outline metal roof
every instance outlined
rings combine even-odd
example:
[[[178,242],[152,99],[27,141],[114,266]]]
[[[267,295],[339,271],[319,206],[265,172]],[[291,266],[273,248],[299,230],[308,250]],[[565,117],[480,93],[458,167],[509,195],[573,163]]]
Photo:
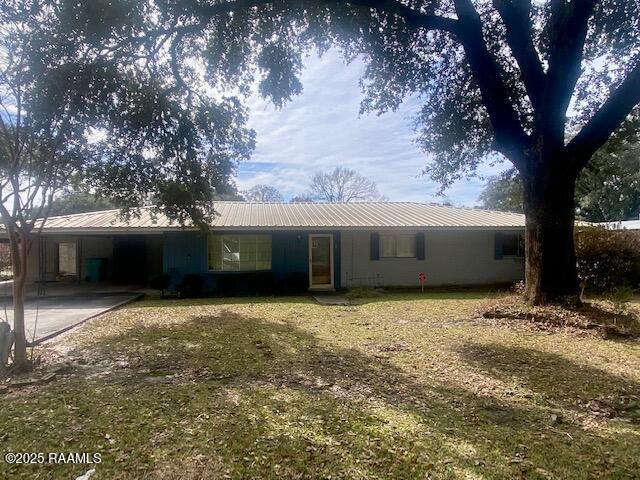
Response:
[[[214,206],[217,214],[211,225],[214,229],[328,229],[339,228],[344,229],[441,228],[522,228],[525,224],[524,215],[512,213],[405,202],[341,203],[261,203],[239,202],[216,202]],[[163,213],[155,213],[151,207],[140,208],[139,215],[126,220],[118,209],[52,217],[45,222],[44,232],[132,232],[176,230],[182,228],[176,223],[170,221]]]

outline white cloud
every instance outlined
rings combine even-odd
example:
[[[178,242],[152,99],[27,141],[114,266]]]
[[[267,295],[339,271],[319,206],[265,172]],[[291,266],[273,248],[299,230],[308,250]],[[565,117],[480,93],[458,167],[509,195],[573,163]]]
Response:
[[[412,119],[419,109],[419,101],[413,98],[404,103],[398,111],[381,115],[358,115],[362,95],[358,83],[363,67],[362,63],[357,61],[345,66],[336,52],[330,51],[321,58],[309,57],[302,75],[303,93],[278,110],[269,102],[256,95],[249,99],[250,125],[257,133],[257,148],[250,162],[241,163],[238,174],[238,186],[243,190],[260,183],[272,184],[288,198],[307,189],[310,178],[314,172],[341,166],[352,168],[377,182],[380,191],[394,201],[438,201],[436,184],[420,174],[428,159],[413,142]],[[474,205],[482,187],[482,180],[474,179],[456,183],[446,194],[454,204]],[[494,171],[495,167],[482,170]]]

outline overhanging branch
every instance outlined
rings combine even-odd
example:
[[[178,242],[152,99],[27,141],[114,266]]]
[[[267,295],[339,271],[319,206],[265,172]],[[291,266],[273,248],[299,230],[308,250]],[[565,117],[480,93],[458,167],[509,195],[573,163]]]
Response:
[[[570,142],[567,146],[567,150],[579,168],[583,167],[589,159],[609,138],[636,106],[640,104],[640,62],[631,70],[625,79],[610,96],[590,120]]]
[[[550,21],[550,32],[552,49],[549,54],[549,66],[547,76],[547,84],[545,94],[545,111],[548,116],[549,123],[554,122],[562,124],[555,127],[559,130],[562,126],[562,131],[554,132],[558,136],[564,136],[564,118],[578,80],[581,74],[581,65],[583,57],[583,51],[587,33],[588,22],[594,9],[597,0],[574,0],[570,2],[556,2],[552,7],[552,13]],[[561,141],[562,137],[556,140]]]
[[[458,34],[459,23],[456,19],[435,15],[422,13],[406,5],[394,0],[351,0],[344,3],[378,10],[394,14],[402,18],[407,24],[413,28],[421,28],[427,30],[440,30],[455,34]],[[326,3],[336,3],[330,0]]]
[[[523,129],[516,112],[511,102],[508,89],[504,82],[503,74],[499,65],[493,54],[488,50],[482,31],[482,22],[471,0],[453,0],[460,23],[458,37],[463,46],[475,79],[480,89],[484,104],[487,109],[495,138],[496,149],[512,160],[516,166],[521,167],[519,159],[522,151],[529,144],[529,138]]]
[[[506,36],[507,42],[520,68],[525,87],[535,109],[540,107],[544,96],[545,73],[534,45],[530,19],[531,0],[493,0],[493,4],[500,15],[506,27]]]

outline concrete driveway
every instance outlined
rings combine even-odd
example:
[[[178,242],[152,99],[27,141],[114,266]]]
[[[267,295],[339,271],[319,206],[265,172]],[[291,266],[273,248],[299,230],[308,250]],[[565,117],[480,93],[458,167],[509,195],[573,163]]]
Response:
[[[141,294],[132,289],[100,288],[96,286],[86,286],[74,285],[64,288],[54,288],[50,295],[37,296],[28,290],[25,305],[25,316],[27,339],[35,344],[42,342],[74,327],[89,319],[137,299]],[[0,296],[0,318],[8,320],[13,327],[12,297],[8,296]]]

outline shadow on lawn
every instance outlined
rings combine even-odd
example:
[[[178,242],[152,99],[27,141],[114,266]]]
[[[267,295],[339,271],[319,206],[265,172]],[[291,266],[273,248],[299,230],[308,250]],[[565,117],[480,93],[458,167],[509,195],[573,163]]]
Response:
[[[146,451],[131,456],[146,465],[142,470],[164,478],[214,478],[229,470],[231,477],[340,478],[455,478],[471,475],[510,478],[519,476],[544,477],[536,468],[560,478],[630,474],[638,466],[629,447],[637,438],[637,431],[604,436],[567,423],[560,431],[549,424],[549,409],[531,402],[517,405],[493,396],[479,396],[462,385],[448,381],[425,366],[414,365],[415,375],[395,366],[392,359],[375,358],[355,349],[341,349],[324,343],[310,333],[291,324],[270,322],[225,311],[218,316],[195,317],[181,325],[132,329],[124,335],[100,339],[90,348],[95,361],[128,358],[132,376],[113,384],[116,412],[134,404],[138,412],[154,412],[162,417],[147,416],[135,432],[125,418],[114,425],[107,410],[93,412],[104,417],[94,425],[112,425],[112,436],[119,438],[128,427],[129,451],[154,441],[153,458]],[[470,346],[463,354],[467,361],[487,370],[492,355],[497,354],[496,368],[501,376],[517,375],[528,379],[529,387],[555,399],[552,388],[563,390],[561,397],[604,388],[618,392],[634,386],[596,370],[589,371],[545,353]],[[134,461],[121,467],[125,471],[141,471]],[[104,395],[104,388],[93,386],[87,394]],[[164,384],[151,379],[169,374]],[[212,461],[200,464],[197,455],[203,455]],[[552,382],[543,381],[545,375],[551,375]],[[521,353],[526,359],[515,360]]]
[[[362,297],[357,295],[351,296],[348,290],[335,292],[335,295],[350,298],[354,304],[364,304],[378,302],[386,302],[416,300],[477,300],[494,298],[505,294],[504,291],[485,289],[447,289],[431,288],[422,292],[418,289],[385,289],[377,294],[375,290],[365,290]],[[282,296],[278,295],[264,296],[247,295],[229,296],[211,296],[198,298],[154,297],[148,297],[141,300],[131,306],[138,308],[168,306],[227,305],[264,304],[280,303],[289,304],[317,304],[312,295],[308,293]]]
[[[149,296],[133,304],[134,308],[151,308],[183,306],[189,307],[201,305],[232,305],[286,303],[287,304],[314,304],[315,301],[311,295],[305,293],[299,295],[277,296],[278,295],[266,296],[258,296],[252,295],[240,296],[208,296],[196,298],[160,297]]]
[[[418,289],[410,289],[406,290],[398,289],[385,289],[381,292],[376,293],[375,290],[369,292],[365,290],[362,297],[358,295],[350,295],[348,291],[345,296],[352,299],[355,304],[363,304],[379,302],[386,302],[416,300],[478,300],[494,298],[505,293],[496,290],[484,289],[446,289],[430,288],[422,292]]]
[[[482,370],[487,374],[506,382],[516,380],[553,404],[574,410],[578,413],[590,412],[611,417],[620,417],[640,424],[637,401],[640,401],[640,384],[595,367],[578,364],[560,355],[555,353],[520,347],[511,347],[495,344],[472,344],[466,346],[460,353],[466,362]]]

